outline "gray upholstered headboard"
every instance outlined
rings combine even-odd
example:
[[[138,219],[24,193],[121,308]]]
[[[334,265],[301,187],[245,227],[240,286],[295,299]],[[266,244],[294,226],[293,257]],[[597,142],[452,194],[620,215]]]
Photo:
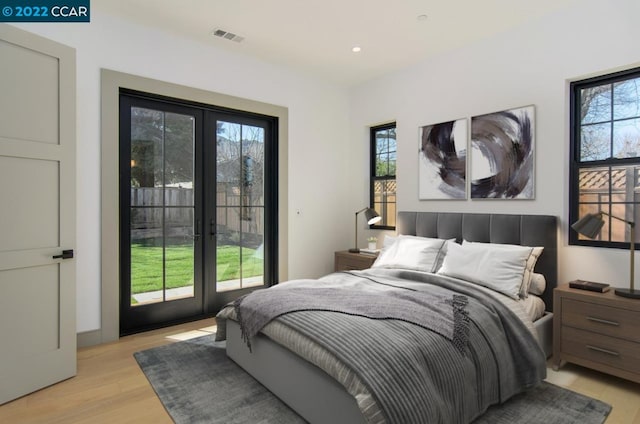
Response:
[[[543,246],[544,250],[536,264],[535,271],[544,275],[547,282],[547,287],[542,297],[545,302],[547,311],[553,311],[553,289],[557,284],[557,217],[547,215],[522,215],[433,212],[410,212],[402,211],[398,213],[396,229],[398,234],[447,239],[455,238],[459,243],[464,239],[470,241],[491,243],[512,244],[531,246]]]

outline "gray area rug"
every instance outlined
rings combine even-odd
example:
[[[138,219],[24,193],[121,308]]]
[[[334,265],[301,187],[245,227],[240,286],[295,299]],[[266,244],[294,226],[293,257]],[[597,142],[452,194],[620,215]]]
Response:
[[[205,336],[187,341],[175,343],[135,353],[135,358],[166,409],[176,423],[223,423],[228,424],[267,423],[288,424],[306,422],[227,357],[224,348],[224,342],[214,342],[212,336]],[[602,424],[611,410],[610,406],[602,402],[545,382],[531,391],[516,396],[505,404],[492,407],[473,424]]]

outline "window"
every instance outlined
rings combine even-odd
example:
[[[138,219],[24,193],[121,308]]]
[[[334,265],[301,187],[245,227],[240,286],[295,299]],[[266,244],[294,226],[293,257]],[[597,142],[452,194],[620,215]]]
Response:
[[[397,154],[396,133],[396,122],[378,126],[372,127],[370,131],[371,151],[371,175],[370,202],[372,206],[383,219],[376,224],[371,226],[371,228],[385,229],[395,229],[396,213],[396,158]]]
[[[625,223],[611,216],[634,222],[639,222],[640,186],[639,180],[640,160],[640,68],[571,83],[571,159],[570,192],[571,198],[569,219],[572,224],[587,213],[604,212],[605,224],[596,239],[589,239],[570,229],[570,244],[624,248],[629,248],[630,228]]]

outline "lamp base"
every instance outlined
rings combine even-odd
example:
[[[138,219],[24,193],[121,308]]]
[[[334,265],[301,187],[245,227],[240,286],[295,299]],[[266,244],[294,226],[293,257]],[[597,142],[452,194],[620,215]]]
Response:
[[[624,289],[618,288],[620,289],[615,289],[615,294],[619,296],[625,297],[627,298],[640,299],[640,290],[636,290]]]
[[[348,251],[351,253],[360,253],[360,249],[358,248],[350,248]]]

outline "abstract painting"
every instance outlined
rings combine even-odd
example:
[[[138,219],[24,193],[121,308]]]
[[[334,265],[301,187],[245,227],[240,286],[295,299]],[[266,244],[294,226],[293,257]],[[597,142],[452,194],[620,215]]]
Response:
[[[467,125],[467,119],[458,119],[458,120],[420,127],[419,178],[419,199],[423,200],[432,199],[466,199],[467,195],[466,186]]]
[[[514,199],[534,199],[534,105],[477,116],[471,118],[471,198]]]

